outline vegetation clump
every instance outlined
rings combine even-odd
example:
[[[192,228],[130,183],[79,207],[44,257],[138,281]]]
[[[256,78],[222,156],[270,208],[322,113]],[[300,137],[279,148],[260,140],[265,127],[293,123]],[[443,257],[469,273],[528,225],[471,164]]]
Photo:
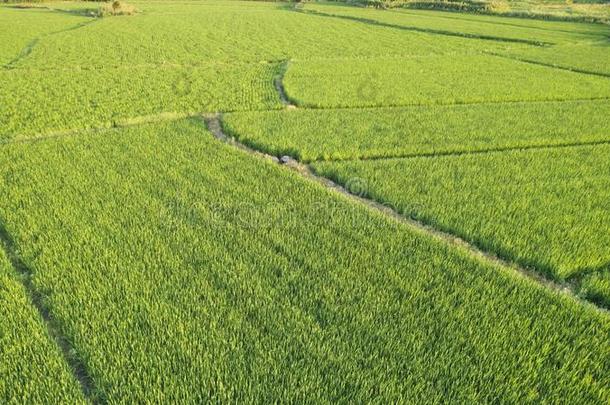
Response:
[[[132,15],[137,13],[138,11],[135,7],[119,0],[114,0],[114,1],[106,3],[99,8],[98,15],[100,17],[112,16],[127,15]]]

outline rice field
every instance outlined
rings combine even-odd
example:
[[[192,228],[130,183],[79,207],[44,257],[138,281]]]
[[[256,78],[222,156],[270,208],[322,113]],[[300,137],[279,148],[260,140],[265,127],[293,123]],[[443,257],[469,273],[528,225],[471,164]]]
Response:
[[[609,26],[405,9],[385,10],[323,3],[134,0],[134,15],[100,16],[100,4],[82,1],[0,5],[0,403],[574,403],[601,404],[610,402],[610,163],[610,81],[606,64]]]
[[[604,271],[610,263],[610,251],[604,247],[610,243],[609,232],[599,232],[610,228],[610,167],[609,162],[610,146],[601,145],[494,153],[406,159],[393,159],[364,162],[326,162],[313,164],[315,169],[340,182],[346,182],[354,178],[361,179],[371,197],[390,204],[405,215],[417,218],[464,237],[489,251],[493,251],[561,279],[579,278],[598,271]],[[604,299],[610,303],[610,295]]]
[[[610,140],[610,104],[609,100],[550,102],[484,103],[470,105],[423,106],[388,108],[310,109],[228,113],[223,120],[226,132],[231,134],[242,142],[277,156],[290,155],[302,161],[368,159],[471,152],[482,152],[494,150],[604,142]]]

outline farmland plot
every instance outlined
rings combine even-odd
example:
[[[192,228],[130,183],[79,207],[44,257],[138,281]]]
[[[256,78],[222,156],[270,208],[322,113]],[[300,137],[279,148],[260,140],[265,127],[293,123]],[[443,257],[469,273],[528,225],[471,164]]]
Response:
[[[0,183],[0,219],[11,234],[25,263],[34,273],[34,287],[44,292],[50,311],[86,366],[93,383],[93,399],[112,402],[291,401],[366,401],[373,394],[381,401],[492,401],[498,398],[516,402],[530,400],[604,402],[610,398],[610,365],[607,341],[610,319],[598,311],[495,265],[486,265],[458,250],[356,204],[271,163],[256,159],[213,140],[197,119],[111,130],[101,133],[1,146],[0,157],[5,182]]]
[[[318,172],[344,183],[356,177],[366,185],[364,192],[375,199],[389,204],[401,212],[463,237],[481,247],[562,280],[576,280],[606,268],[610,261],[610,177],[609,145],[590,146],[427,158],[397,159],[362,162],[315,163]],[[599,280],[597,290],[603,290],[603,280]]]
[[[137,68],[79,69],[58,70],[53,72],[18,70],[0,71],[0,79],[3,83],[0,92],[3,107],[0,111],[0,138],[19,138],[42,135],[61,130],[109,126],[137,117],[163,113],[190,114],[202,111],[281,108],[280,100],[273,87],[273,79],[280,65],[263,63],[245,64],[221,64],[217,63],[191,67],[159,66],[153,68],[141,67]]]
[[[339,61],[303,61],[291,63],[284,82],[288,96],[298,104],[312,108],[422,105],[492,102],[587,99],[610,98],[610,82],[609,78],[586,75],[490,56],[471,56],[436,56],[390,59]]]
[[[55,343],[49,335],[40,316],[34,307],[4,252],[0,248],[0,359],[0,403],[42,403],[59,399],[72,403],[83,403],[84,399],[67,365],[64,361]]]
[[[497,103],[472,105],[426,106],[390,108],[327,110],[305,109],[224,114],[223,120],[226,131],[244,143],[278,156],[290,155],[302,161],[411,156],[424,154],[464,152],[547,145],[557,145],[589,142],[610,141],[610,100],[551,103],[542,102],[510,103]]]
[[[514,58],[561,67],[567,69],[610,75],[609,29],[607,25],[541,21],[500,17],[465,15],[435,11],[411,10],[397,10],[383,11],[341,6],[334,6],[315,4],[306,4],[305,9],[331,16],[337,16],[366,24],[379,24],[409,31],[438,33],[443,36],[443,40],[452,36],[482,37],[490,40],[514,42],[495,52],[492,48],[479,47],[484,52],[489,52]],[[541,46],[519,46],[519,42],[537,44]]]

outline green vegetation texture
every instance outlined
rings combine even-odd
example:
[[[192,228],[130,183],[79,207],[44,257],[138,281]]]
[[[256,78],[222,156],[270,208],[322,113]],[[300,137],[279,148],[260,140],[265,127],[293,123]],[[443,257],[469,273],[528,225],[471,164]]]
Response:
[[[83,403],[84,399],[77,384],[54,341],[50,336],[41,318],[27,294],[15,271],[12,267],[4,251],[0,249],[0,402],[5,404],[40,403],[58,400],[71,403]]]
[[[406,215],[420,219],[473,242],[484,249],[548,273],[555,278],[569,280],[606,267],[610,261],[610,190],[610,145],[602,145],[454,156],[383,160],[364,162],[325,162],[313,164],[317,171],[342,183],[358,178],[364,183],[363,192],[375,199],[389,204]]]
[[[610,315],[599,306],[609,306],[610,212],[608,29],[601,25],[551,22],[413,10],[380,11],[327,5],[260,2],[130,0],[136,15],[95,17],[99,5],[83,1],[0,6],[0,295],[0,403],[425,403],[610,403]],[[473,253],[308,180],[302,174],[222,143],[204,128],[203,114],[217,114],[228,133],[257,149],[314,162],[315,170],[399,211],[467,239],[578,291],[580,298]]]
[[[411,156],[425,154],[440,154],[550,145],[558,145],[610,141],[610,102],[606,100],[596,101],[499,103],[468,105],[429,106],[389,108],[323,110],[304,109],[226,114],[223,118],[225,130],[244,143],[277,156],[289,155],[304,161]]]
[[[373,396],[381,401],[493,401],[499,398],[511,402],[543,400],[594,403],[607,401],[610,394],[609,319],[598,311],[502,268],[484,264],[455,249],[337,195],[271,163],[247,155],[213,139],[196,119],[2,147],[0,157],[5,179],[0,188],[0,217],[33,274],[36,290],[47,292],[48,308],[84,363],[93,382],[93,400],[114,402],[293,401],[365,402]]]
[[[330,60],[322,61],[301,61],[291,63],[285,77],[285,86],[288,96],[299,105],[315,108],[421,105],[493,102],[592,99],[610,97],[610,82],[609,78],[580,74],[493,56],[479,55],[455,56],[433,56],[392,59],[356,60],[350,62]]]

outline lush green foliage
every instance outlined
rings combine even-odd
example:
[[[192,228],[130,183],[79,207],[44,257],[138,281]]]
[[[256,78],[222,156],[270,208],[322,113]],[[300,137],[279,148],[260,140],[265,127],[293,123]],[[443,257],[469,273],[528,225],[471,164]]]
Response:
[[[398,59],[385,59],[342,61],[303,61],[291,63],[285,78],[285,86],[288,96],[299,104],[310,107],[397,106],[404,105],[546,100],[565,100],[587,98],[610,98],[610,82],[607,78],[591,76],[489,56],[465,56],[435,56]]]
[[[71,28],[89,20],[82,17],[65,13],[55,13],[45,9],[20,9],[4,6],[0,6],[0,48],[0,65],[6,65],[18,62],[19,58],[27,55],[40,37]]]
[[[318,171],[343,183],[347,183],[354,178],[362,179],[366,186],[364,191],[372,197],[396,207],[406,215],[415,217],[468,239],[485,249],[547,272],[560,279],[575,277],[608,265],[610,261],[610,207],[610,174],[609,145],[590,146],[469,155],[386,160],[363,162],[320,163],[313,165]]]
[[[31,68],[104,67],[142,65],[157,65],[164,62],[185,65],[199,64],[203,62],[256,62],[295,59],[304,60],[334,58],[406,56],[490,50],[500,51],[508,49],[508,44],[461,38],[444,38],[440,44],[435,35],[415,32],[407,33],[395,29],[309,15],[292,11],[283,3],[207,1],[181,2],[178,7],[173,1],[142,3],[132,2],[142,13],[132,18],[101,19],[78,30],[78,36],[73,32],[60,33],[47,38],[35,47],[29,57],[18,65]]]
[[[129,118],[171,112],[184,114],[205,111],[251,109],[280,108],[279,98],[273,87],[273,78],[278,70],[278,65],[263,63],[247,64],[208,64],[190,67],[172,66],[113,68],[88,70],[74,69],[49,71],[16,69],[0,72],[0,80],[4,83],[0,90],[0,100],[4,100],[4,106],[0,112],[0,137],[19,137],[43,134],[66,129],[109,126]]]
[[[32,304],[3,250],[0,248],[0,402],[4,404],[39,403],[61,400],[62,402],[77,403],[84,402],[76,382],[73,378],[57,347],[48,333],[39,315]]]
[[[425,154],[488,150],[527,146],[569,144],[610,140],[610,101],[600,101],[512,103],[466,105],[334,110],[311,110],[305,109],[225,114],[224,119],[226,131],[245,143],[278,156],[289,154],[303,161],[406,156]]]
[[[607,35],[608,27],[597,25],[578,23],[550,22],[513,18],[500,18],[489,16],[474,16],[438,11],[412,10],[402,9],[380,10],[314,3],[307,3],[303,9],[337,16],[358,19],[363,23],[379,23],[391,26],[423,31],[452,33],[464,35],[503,38],[509,40],[513,39],[554,44],[584,40],[597,40],[602,39]]]
[[[596,308],[416,230],[304,179],[297,173],[247,155],[212,138],[200,119],[170,120],[201,112],[224,112],[224,126],[248,144],[279,154],[290,153],[304,160],[416,155],[608,140],[610,79],[512,60],[518,58],[604,73],[607,56],[594,53],[607,44],[607,30],[594,26],[407,11],[384,12],[317,5],[295,6],[283,3],[204,1],[133,1],[140,13],[131,17],[91,18],[92,3],[46,3],[41,10],[0,6],[0,226],[20,273],[0,255],[0,402],[78,402],[84,399],[64,357],[84,366],[75,375],[91,383],[85,400],[114,403],[297,402],[395,403],[534,402],[603,403],[610,402],[610,317]],[[532,264],[574,284],[588,300],[608,304],[608,155],[609,145],[584,148],[316,165],[318,170],[376,198],[528,265]],[[287,68],[284,86],[296,101],[310,106],[350,108],[343,110],[282,109],[278,80]],[[50,334],[66,341],[63,353]]]
[[[214,140],[196,119],[2,147],[0,155],[5,181],[0,186],[0,216],[35,276],[35,288],[47,292],[49,308],[87,366],[95,386],[95,399],[114,402],[291,401],[365,402],[373,396],[380,401],[487,402],[500,398],[509,402],[535,401],[606,402],[610,397],[609,317],[501,268],[488,265],[300,178],[297,174],[239,152]]]
[[[610,75],[610,52],[608,52],[610,30],[608,26],[578,23],[548,22],[511,18],[500,18],[488,16],[465,16],[452,13],[397,9],[393,10],[375,10],[351,7],[308,4],[305,9],[328,15],[351,19],[366,24],[382,24],[387,26],[409,30],[435,32],[445,35],[479,36],[499,39],[528,41],[545,43],[550,46],[510,46],[496,53],[519,59],[559,66],[569,69],[586,71]],[[605,6],[610,10],[610,6]]]
[[[584,276],[580,282],[580,288],[584,296],[591,300],[607,307],[610,307],[610,270],[606,269],[602,269],[584,275]]]
[[[560,66],[569,69],[585,71],[610,75],[610,52],[608,52],[610,28],[605,25],[599,25],[578,23],[552,22],[510,18],[500,18],[488,16],[465,16],[452,13],[397,9],[383,11],[350,7],[309,4],[304,9],[348,19],[366,24],[380,24],[390,27],[401,28],[406,30],[436,32],[443,35],[457,35],[527,41],[544,43],[548,46],[520,46],[512,45],[496,52],[490,49],[494,53],[524,60]],[[610,11],[610,4],[606,8]]]

